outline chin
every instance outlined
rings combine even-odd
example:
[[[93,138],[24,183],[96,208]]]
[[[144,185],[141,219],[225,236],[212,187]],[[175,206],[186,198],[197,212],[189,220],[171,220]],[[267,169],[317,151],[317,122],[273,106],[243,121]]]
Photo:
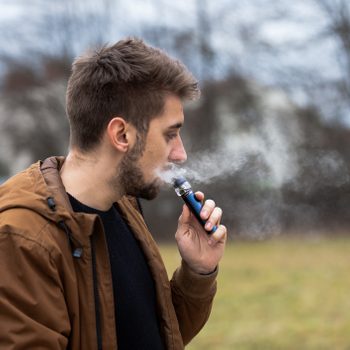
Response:
[[[155,187],[152,186],[152,188],[143,189],[142,192],[141,190],[138,197],[148,200],[152,200],[156,198],[158,195],[160,191],[160,187],[159,186]]]
[[[140,196],[137,198],[141,198],[147,200],[153,200],[157,197],[159,192],[157,193],[148,193]]]
[[[154,181],[148,184],[144,184],[141,186],[136,186],[128,189],[127,194],[136,197],[148,200],[151,200],[156,198],[160,191],[161,185],[160,181],[156,178]]]

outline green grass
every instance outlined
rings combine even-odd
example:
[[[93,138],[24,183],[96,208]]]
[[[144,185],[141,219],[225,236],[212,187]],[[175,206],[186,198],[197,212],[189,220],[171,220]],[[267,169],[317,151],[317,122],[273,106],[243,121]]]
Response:
[[[218,280],[218,291],[210,319],[202,331],[186,349],[193,350],[215,349],[224,350],[228,349],[257,350],[325,350],[332,349],[339,350],[350,349],[350,238],[320,238],[306,239],[296,237],[254,242],[231,242],[227,247],[224,258],[220,265],[220,272]],[[170,275],[179,262],[176,246],[162,245],[161,250]]]

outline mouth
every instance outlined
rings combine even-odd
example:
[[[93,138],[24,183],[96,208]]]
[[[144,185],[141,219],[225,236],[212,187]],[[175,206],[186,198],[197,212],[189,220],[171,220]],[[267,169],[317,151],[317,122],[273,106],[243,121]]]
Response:
[[[155,171],[155,175],[159,183],[163,184],[168,183],[166,184],[171,183],[171,180],[173,176],[174,169],[174,165],[172,164],[168,164],[164,166],[156,169]]]
[[[165,184],[172,185],[174,177],[175,177],[182,174],[184,170],[177,165],[172,163],[170,163],[161,168],[156,169],[155,174],[160,183]]]

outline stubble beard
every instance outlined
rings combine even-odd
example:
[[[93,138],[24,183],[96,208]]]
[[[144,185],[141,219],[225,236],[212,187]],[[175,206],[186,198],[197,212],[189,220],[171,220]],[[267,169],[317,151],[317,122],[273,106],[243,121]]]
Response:
[[[149,200],[153,199],[159,194],[161,182],[157,178],[151,182],[147,183],[144,178],[143,174],[140,168],[137,164],[137,160],[142,156],[145,146],[145,142],[141,136],[139,136],[136,145],[125,156],[121,162],[117,177],[119,184],[123,190],[124,194],[132,196]]]

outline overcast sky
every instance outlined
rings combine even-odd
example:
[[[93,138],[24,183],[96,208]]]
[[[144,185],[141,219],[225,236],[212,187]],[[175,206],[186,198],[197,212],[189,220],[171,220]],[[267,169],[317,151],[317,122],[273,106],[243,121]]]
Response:
[[[258,0],[242,0],[233,4],[232,0],[218,0],[216,1],[206,1],[209,14],[220,17],[214,19],[210,38],[212,47],[218,52],[215,70],[218,76],[223,75],[233,67],[264,84],[274,85],[284,67],[303,67],[315,72],[326,79],[339,77],[342,73],[339,68],[336,44],[333,40],[324,40],[318,43],[314,39],[322,29],[326,19],[313,0],[304,1],[298,0],[291,3],[285,0],[274,1]],[[98,11],[102,4],[110,4],[111,24],[103,40],[114,42],[127,35],[141,35],[144,25],[156,23],[165,27],[186,28],[195,32],[198,26],[197,9],[198,0],[135,0],[131,1],[121,0],[87,0],[80,3],[79,11]],[[41,15],[43,0],[20,1],[0,0],[0,20],[2,31],[2,48],[18,56],[24,51],[16,40],[16,36],[11,37],[11,31],[16,31],[21,36],[28,36],[28,42],[32,42],[33,47],[42,44],[49,50],[55,40],[46,42],[34,37],[31,32],[26,30],[26,24]],[[65,11],[69,2],[52,1],[52,9]],[[86,49],[87,41],[82,39],[75,42],[77,54]],[[286,50],[277,50],[271,53],[264,51],[267,46],[290,48]],[[244,33],[237,32],[236,28],[244,28],[250,37],[244,40]],[[303,95],[296,92],[294,98],[303,103]],[[346,112],[344,118],[350,126],[350,118]],[[76,6],[81,0],[75,0],[71,6]],[[306,44],[309,39],[312,45]]]

